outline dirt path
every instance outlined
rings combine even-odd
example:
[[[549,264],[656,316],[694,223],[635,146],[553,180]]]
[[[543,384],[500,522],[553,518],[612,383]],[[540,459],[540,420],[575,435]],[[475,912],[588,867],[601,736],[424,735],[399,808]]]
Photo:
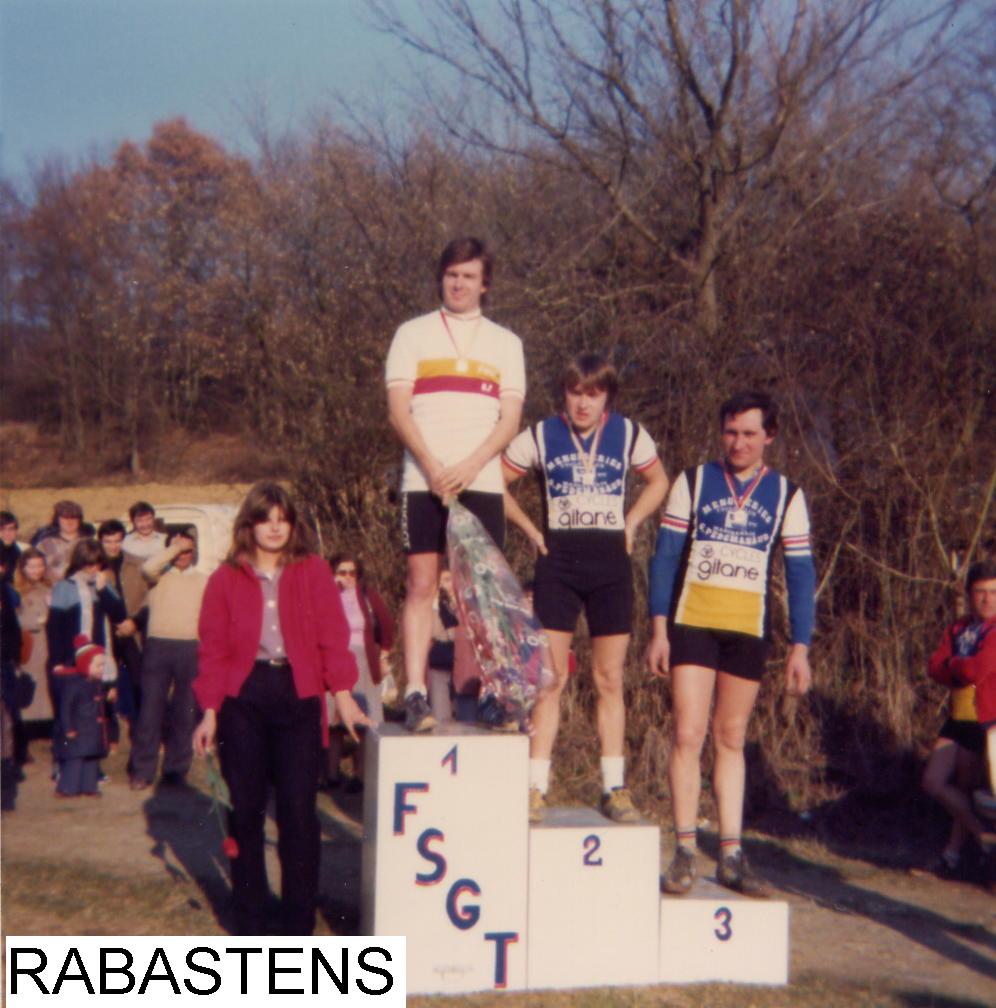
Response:
[[[192,788],[134,792],[128,790],[124,756],[118,753],[105,763],[110,776],[100,799],[61,801],[53,797],[45,745],[36,742],[15,813],[3,815],[3,932],[10,934],[223,934],[226,883],[220,856],[220,831],[213,818],[204,778],[196,771]],[[811,840],[784,841],[758,836],[752,840],[753,857],[791,905],[791,978],[797,983],[812,978],[910,991],[910,1004],[922,1004],[916,992],[929,992],[982,1005],[996,1003],[996,899],[977,887],[877,868],[865,862],[836,857]],[[360,798],[344,796],[334,802],[324,794],[319,801],[323,838],[320,933],[354,933],[358,927]],[[712,872],[712,862],[702,857],[702,870]],[[275,851],[271,843],[272,875],[276,878]]]

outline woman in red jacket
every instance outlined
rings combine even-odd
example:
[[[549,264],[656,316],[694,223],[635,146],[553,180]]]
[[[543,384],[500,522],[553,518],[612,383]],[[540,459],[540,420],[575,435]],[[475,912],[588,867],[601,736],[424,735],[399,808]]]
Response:
[[[313,552],[312,537],[282,486],[261,482],[251,489],[235,520],[232,546],[225,563],[212,574],[205,591],[199,622],[198,673],[193,687],[204,716],[194,733],[194,750],[203,755],[217,740],[222,772],[229,788],[233,807],[228,820],[238,850],[231,862],[233,898],[238,934],[310,935],[314,929],[319,873],[320,835],[315,805],[322,753],[322,695],[331,691],[340,720],[353,735],[356,724],[370,724],[350,694],[358,671],[348,647],[349,633],[339,596],[328,566]],[[264,825],[268,784],[275,786],[282,884],[281,925],[275,932],[267,927],[266,912],[269,894],[264,858]]]

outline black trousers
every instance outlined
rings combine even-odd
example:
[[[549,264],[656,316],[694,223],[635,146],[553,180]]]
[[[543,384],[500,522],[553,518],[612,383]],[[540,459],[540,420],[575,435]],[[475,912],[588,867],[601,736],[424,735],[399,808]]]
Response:
[[[289,666],[277,667],[257,661],[237,698],[225,698],[219,711],[217,737],[222,773],[229,787],[233,808],[229,816],[230,831],[238,846],[238,855],[230,861],[237,932],[244,935],[311,935],[315,926],[320,856],[320,833],[316,804],[321,754],[320,697],[298,698]],[[264,825],[269,783],[275,787],[278,852],[282,876],[281,921],[278,930],[268,929],[266,912],[269,895],[264,856]]]
[[[142,663],[143,703],[133,735],[129,772],[132,777],[151,782],[155,778],[159,759],[159,747],[166,737],[162,772],[185,776],[190,768],[193,756],[192,734],[197,722],[197,706],[192,686],[197,669],[197,641],[149,638]]]

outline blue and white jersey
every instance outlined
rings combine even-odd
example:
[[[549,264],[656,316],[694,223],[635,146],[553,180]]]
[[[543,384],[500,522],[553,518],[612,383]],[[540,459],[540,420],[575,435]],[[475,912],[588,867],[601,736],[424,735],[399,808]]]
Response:
[[[591,545],[592,533],[608,533],[624,538],[626,480],[630,470],[645,471],[659,459],[654,441],[642,426],[618,414],[606,412],[597,428],[583,439],[573,435],[567,419],[562,415],[555,415],[521,432],[509,445],[503,455],[503,462],[511,471],[521,474],[535,468],[541,473],[544,490],[544,524],[549,545],[578,543]]]
[[[777,472],[765,469],[744,481],[736,480],[721,462],[711,462],[683,472],[675,482],[664,510],[650,573],[651,615],[670,615],[676,624],[767,637],[770,622],[772,555],[779,540],[784,550],[793,643],[809,643],[813,627],[815,575],[809,540],[809,521],[803,491]]]

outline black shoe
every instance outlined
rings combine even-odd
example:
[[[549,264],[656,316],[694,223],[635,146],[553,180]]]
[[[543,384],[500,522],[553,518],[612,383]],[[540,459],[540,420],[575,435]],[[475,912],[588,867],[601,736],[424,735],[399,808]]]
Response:
[[[766,881],[752,871],[749,866],[742,850],[722,858],[718,864],[717,879],[724,886],[751,898],[769,898],[772,894],[772,888]]]
[[[166,772],[162,774],[160,782],[162,786],[179,787],[185,787],[186,783],[185,774],[178,772]]]
[[[502,704],[494,696],[489,694],[478,704],[477,719],[480,724],[494,731],[507,732],[516,732],[520,729],[518,720],[510,716]]]
[[[661,888],[664,892],[675,895],[682,895],[687,893],[691,888],[697,875],[696,853],[689,848],[679,846],[666,872],[661,879]]]
[[[352,795],[362,793],[364,789],[364,785],[362,779],[355,777],[347,779],[344,789],[345,793]]]
[[[416,733],[426,732],[436,727],[437,722],[431,712],[426,696],[420,692],[414,692],[405,698],[404,706],[405,714],[404,725],[406,730]]]

